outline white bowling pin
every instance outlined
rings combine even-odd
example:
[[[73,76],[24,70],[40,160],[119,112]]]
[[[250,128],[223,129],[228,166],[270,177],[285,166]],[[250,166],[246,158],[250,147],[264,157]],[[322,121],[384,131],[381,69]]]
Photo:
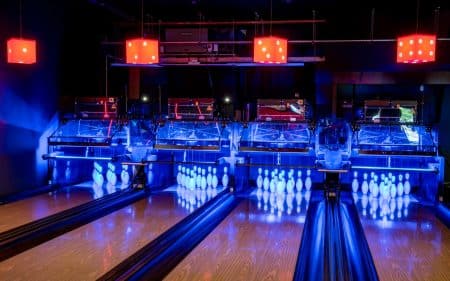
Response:
[[[110,179],[110,183],[113,187],[114,186],[117,184],[117,176],[115,172],[115,165],[113,164],[112,163],[110,168],[111,172]]]
[[[212,170],[211,166],[208,166],[207,171],[208,172],[207,175],[206,179],[207,183],[207,187],[211,187],[212,185]]]
[[[224,171],[222,178],[222,184],[224,188],[227,188],[228,186],[229,180],[228,171],[228,167],[225,166],[223,171]]]
[[[260,189],[263,187],[263,181],[262,172],[262,168],[258,168],[258,174],[256,182],[257,188]]]
[[[396,180],[395,176],[392,176],[391,179],[391,187],[390,194],[391,198],[395,198],[397,194],[397,187],[395,182]]]
[[[186,187],[186,169],[183,165],[181,171],[181,185],[182,187]]]
[[[298,174],[296,185],[296,188],[297,192],[301,192],[303,187],[302,175],[302,171],[300,170],[299,169]]]
[[[202,169],[201,174],[202,172],[201,180],[201,184],[200,186],[202,190],[205,190],[207,186],[206,171],[205,169]]]
[[[405,176],[404,191],[405,195],[409,195],[411,190],[411,186],[409,180],[410,176],[409,173],[406,173]]]
[[[285,192],[285,188],[286,182],[283,175],[281,174],[283,173],[280,173],[279,178],[279,180],[277,184],[277,193],[279,193],[280,194]]]
[[[399,177],[399,181],[397,185],[397,195],[399,196],[403,196],[404,191],[403,180],[403,175],[401,174],[397,177]]]
[[[271,175],[272,177],[272,178],[269,185],[270,191],[271,192],[273,192],[271,193],[275,192],[277,185],[276,176],[274,170]]]
[[[311,171],[309,168],[307,171],[307,176],[305,182],[305,187],[308,192],[311,189],[312,185],[311,175]]]
[[[363,194],[366,195],[368,192],[369,188],[367,180],[368,175],[366,174],[368,173],[364,173],[363,176],[363,182],[361,188]]]
[[[110,183],[111,179],[111,173],[112,175],[111,169],[112,163],[108,163],[107,165],[108,167],[108,171],[107,169],[106,175],[107,183]]]
[[[176,179],[177,181],[177,185],[180,186],[181,186],[182,174],[182,169],[181,165],[178,165],[178,171]]]
[[[128,186],[129,182],[130,176],[128,172],[128,165],[122,165],[121,178],[121,183],[123,187],[126,186]]]
[[[265,169],[264,174],[263,187],[265,191],[269,190],[270,182],[268,175],[268,171],[269,170]]]
[[[295,184],[293,177],[293,172],[290,176],[286,185],[286,189],[287,193],[291,194],[292,193],[294,192],[294,188]]]
[[[354,178],[352,182],[352,190],[355,194],[358,191],[359,185],[357,177],[358,177],[358,172],[356,171],[355,170],[353,174]]]
[[[212,187],[215,189],[218,185],[217,169],[214,166],[213,170],[212,183]]]
[[[71,162],[69,161],[66,162],[65,176],[66,182],[69,182],[71,179]]]
[[[376,198],[378,197],[379,193],[378,180],[378,176],[376,175],[375,174],[374,178],[372,190],[372,196]]]

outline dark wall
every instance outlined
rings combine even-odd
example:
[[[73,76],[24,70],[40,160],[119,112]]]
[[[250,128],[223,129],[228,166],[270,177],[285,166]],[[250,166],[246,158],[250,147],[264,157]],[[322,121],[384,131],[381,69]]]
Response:
[[[46,183],[47,169],[47,163],[41,160],[41,155],[46,152],[46,136],[51,130],[52,120],[58,120],[55,116],[57,109],[57,98],[59,90],[60,46],[60,36],[63,31],[62,21],[64,14],[64,10],[61,1],[39,1],[23,0],[23,37],[37,39],[37,63],[33,65],[6,64],[6,42],[9,37],[19,37],[19,1],[1,1],[0,7],[0,71],[0,195],[16,192],[41,186]]]

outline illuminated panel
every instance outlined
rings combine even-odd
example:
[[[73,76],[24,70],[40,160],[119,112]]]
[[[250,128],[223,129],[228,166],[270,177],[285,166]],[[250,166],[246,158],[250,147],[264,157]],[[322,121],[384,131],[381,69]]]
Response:
[[[36,40],[20,39],[16,38],[12,38],[7,41],[7,59],[8,63],[32,64],[36,63]]]
[[[258,37],[254,39],[254,54],[253,61],[257,63],[287,63],[287,39],[276,37],[271,36],[269,37]]]
[[[420,63],[431,62],[435,61],[436,37],[435,35],[416,34],[397,38],[397,62],[402,63]]]
[[[153,64],[159,62],[159,53],[158,40],[153,40],[147,39],[140,38],[136,39],[126,40],[126,62],[132,64]]]

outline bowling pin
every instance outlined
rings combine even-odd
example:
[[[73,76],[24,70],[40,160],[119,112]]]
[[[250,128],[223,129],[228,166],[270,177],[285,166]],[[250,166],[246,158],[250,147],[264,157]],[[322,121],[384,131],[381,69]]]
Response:
[[[229,180],[228,171],[228,167],[225,166],[223,170],[224,172],[222,178],[222,184],[224,188],[227,188],[228,186]]]
[[[177,181],[177,185],[180,186],[181,186],[182,174],[182,169],[181,165],[178,165],[178,171],[176,179]]]
[[[378,198],[379,193],[378,180],[378,176],[376,175],[375,174],[374,178],[372,190],[372,193],[371,193],[373,197]]]
[[[182,165],[181,172],[181,185],[182,187],[186,187],[185,182],[186,184],[186,168],[183,166]]]
[[[201,174],[201,168],[199,167],[197,168],[196,181],[196,188],[201,188],[202,175]]]
[[[358,172],[356,171],[355,170],[353,174],[354,178],[352,182],[352,190],[355,194],[358,191],[359,185],[357,177],[358,177]]]
[[[207,183],[207,187],[211,187],[212,185],[212,170],[211,166],[208,166],[207,171],[207,175],[206,179]]]
[[[260,190],[263,186],[262,168],[258,168],[258,174],[256,182],[258,190],[259,188]]]
[[[213,170],[212,183],[212,188],[216,189],[215,188],[219,185],[218,184],[217,170],[214,166]]]
[[[130,177],[128,171],[128,166],[126,165],[122,165],[121,178],[121,182],[122,188],[126,188],[124,187],[128,186]]]
[[[367,175],[368,177],[367,173],[364,173],[363,176],[363,182],[361,187],[362,191],[362,192],[365,196],[368,192],[369,188],[367,180]]]
[[[269,190],[270,182],[268,175],[268,171],[269,170],[265,169],[264,174],[263,187],[265,191]]]
[[[58,169],[57,160],[53,160],[52,178],[51,180],[53,184],[56,184],[58,179]],[[95,169],[94,168],[93,172],[94,174]],[[93,179],[94,177],[92,173],[92,175]]]
[[[70,182],[71,178],[71,163],[72,162],[68,161],[66,162],[65,177],[66,182]]]
[[[299,169],[298,174],[296,185],[296,188],[297,192],[301,192],[303,187],[302,175],[302,171],[300,170]]]
[[[286,185],[286,189],[287,193],[291,194],[292,193],[294,192],[295,183],[293,177],[293,172],[291,172],[288,181]]]
[[[397,186],[395,182],[397,177],[393,176],[391,178],[391,187],[390,194],[391,198],[395,198],[397,194]]]
[[[202,172],[201,180],[201,184],[200,186],[202,190],[205,190],[207,186],[206,174],[206,170],[204,169],[202,169],[201,174]]]
[[[274,171],[273,170],[271,176],[272,178],[269,185],[270,191],[270,192],[274,193],[272,192],[275,192],[277,185],[277,181],[275,180],[276,176]]]
[[[397,185],[397,195],[399,196],[403,196],[404,191],[403,180],[403,175],[401,174],[399,174],[399,181]]]
[[[411,190],[411,186],[409,180],[410,176],[409,173],[406,173],[405,176],[404,191],[405,195],[409,195]]]
[[[311,189],[312,185],[311,175],[311,171],[309,168],[307,171],[307,176],[305,182],[305,187],[308,192]]]
[[[117,176],[115,172],[115,168],[116,168],[114,164],[111,164],[110,171],[111,169],[110,179],[110,183],[112,186],[116,186],[117,182]]]
[[[111,176],[112,172],[111,171],[111,167],[112,163],[108,162],[107,167],[108,165],[108,171],[107,169],[106,175],[107,183],[109,184],[111,180]]]
[[[279,178],[279,180],[277,184],[277,193],[279,193],[280,194],[285,192],[285,188],[286,182],[282,173],[280,173]]]

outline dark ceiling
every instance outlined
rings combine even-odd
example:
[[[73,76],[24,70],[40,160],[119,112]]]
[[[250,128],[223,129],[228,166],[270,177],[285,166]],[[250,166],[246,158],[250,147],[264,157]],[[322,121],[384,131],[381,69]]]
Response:
[[[450,2],[440,0],[422,1],[401,0],[397,1],[375,0],[363,1],[309,0],[266,0],[262,1],[232,0],[225,1],[213,0],[173,0],[169,1],[159,0],[89,0],[89,4],[95,7],[104,20],[114,25],[128,23],[133,23],[138,26],[141,21],[141,11],[144,15],[144,22],[173,21],[210,21],[233,20],[247,20],[312,19],[314,10],[317,19],[323,19],[327,22],[318,26],[317,33],[317,39],[365,39],[371,36],[371,21],[373,13],[373,38],[393,38],[399,35],[414,32],[417,24],[419,32],[438,32],[438,37],[449,37],[450,19]]]

